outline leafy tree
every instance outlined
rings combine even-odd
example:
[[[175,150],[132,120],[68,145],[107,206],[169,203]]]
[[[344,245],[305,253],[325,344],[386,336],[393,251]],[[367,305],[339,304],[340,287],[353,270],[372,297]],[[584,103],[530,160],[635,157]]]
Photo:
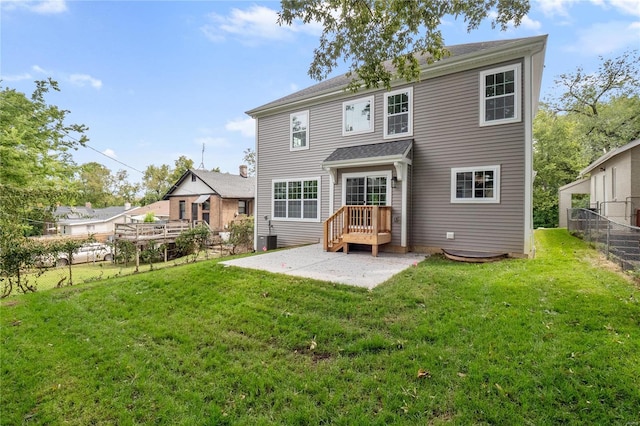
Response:
[[[154,212],[148,212],[145,216],[143,222],[146,223],[153,223],[157,220],[156,219]]]
[[[115,175],[113,181],[113,193],[116,195],[120,205],[126,202],[132,203],[136,201],[137,195],[140,189],[140,185],[136,183],[131,184],[128,180],[129,178],[127,170],[119,170]]]
[[[189,170],[194,168],[194,164],[193,160],[189,159],[185,156],[180,156],[174,163],[174,167],[169,178],[171,185],[175,184],[184,173]]]
[[[150,270],[153,270],[153,263],[161,261],[163,258],[163,253],[165,248],[165,244],[159,244],[155,241],[151,240],[140,253],[140,259],[150,265]]]
[[[115,198],[112,189],[114,182],[114,178],[108,168],[103,165],[96,162],[90,162],[80,166],[79,179],[79,202],[83,203],[90,202],[94,208],[100,208],[115,205]]]
[[[640,57],[637,51],[629,51],[613,59],[600,57],[600,64],[596,72],[586,72],[579,66],[574,72],[562,74],[555,80],[559,95],[551,99],[549,103],[556,112],[572,116],[579,127],[579,133],[590,163],[604,153],[640,137]]]
[[[556,227],[558,223],[558,189],[562,186],[574,181],[579,173],[588,163],[578,137],[577,124],[570,116],[557,114],[543,104],[534,123],[534,151],[533,155],[534,165],[537,174],[534,181],[533,209],[534,227]]]
[[[248,175],[250,176],[254,176],[256,171],[256,155],[254,150],[250,148],[248,148],[243,152],[244,154],[243,161],[248,167]]]
[[[510,24],[519,25],[523,17],[529,12],[529,0],[410,0],[390,0],[386,1],[370,0],[282,0],[278,21],[282,25],[290,25],[298,18],[305,23],[319,22],[323,29],[318,46],[314,51],[314,57],[308,72],[311,77],[317,80],[325,79],[338,65],[338,60],[350,61],[349,70],[358,76],[350,87],[356,90],[361,84],[368,88],[383,86],[389,88],[392,78],[415,80],[419,77],[418,54],[428,54],[431,63],[446,56],[443,37],[439,27],[444,16],[461,17],[466,22],[468,31],[475,29],[487,18],[491,18],[491,25],[505,31]],[[390,70],[384,66],[383,62],[391,59],[394,69]]]
[[[177,237],[175,242],[179,255],[183,256],[192,255],[192,261],[195,262],[199,256],[200,252],[206,249],[208,241],[210,237],[210,231],[205,225],[200,225],[198,226],[183,232]]]
[[[145,205],[161,200],[162,198],[170,188],[173,183],[170,182],[171,174],[170,167],[166,165],[157,166],[151,165],[145,169],[143,177],[143,185],[145,189],[145,194],[143,198]]]
[[[238,218],[230,223],[230,235],[229,242],[232,246],[232,254],[239,252],[243,252],[250,251],[253,246],[254,224],[253,216]]]
[[[32,292],[36,292],[36,284],[31,282],[27,276],[27,272],[38,266],[40,260],[49,254],[47,246],[38,241],[26,238],[21,238],[13,244],[8,244],[1,249],[0,256],[0,298],[5,298],[12,294],[14,289],[23,293]]]
[[[60,266],[66,266],[68,269],[68,285],[71,286],[73,285],[72,265],[75,254],[79,251],[82,246],[88,243],[95,242],[95,238],[91,237],[86,239],[78,240],[67,239],[56,242],[51,245],[50,253],[54,254],[54,258],[57,258],[59,253],[65,254],[64,262],[60,263]],[[58,287],[62,286],[62,281],[58,283]]]
[[[135,255],[136,251],[136,247],[134,243],[126,240],[121,239],[116,241],[114,245],[115,253],[115,257],[114,259],[116,263],[123,263],[126,267],[128,264],[128,262],[132,261]]]
[[[71,151],[85,144],[88,140],[84,133],[88,129],[83,125],[66,123],[69,111],[47,104],[44,96],[51,90],[58,91],[58,84],[52,79],[35,82],[36,86],[30,98],[13,89],[7,88],[0,89],[0,197],[0,273],[3,284],[2,294],[10,294],[13,288],[28,289],[30,285],[23,282],[20,273],[33,265],[34,257],[40,251],[25,237],[42,233],[43,223],[52,219],[51,215],[56,203],[65,203],[73,199],[73,187],[71,183],[77,167],[71,157]]]
[[[0,173],[0,250],[7,242],[11,244],[17,236],[38,232],[42,221],[49,217],[56,203],[65,203],[73,199],[73,188],[71,184],[76,168],[71,156],[71,151],[85,144],[88,140],[84,133],[89,129],[83,125],[66,123],[69,112],[56,106],[47,104],[45,96],[50,90],[59,91],[58,84],[53,79],[35,81],[36,87],[30,98],[13,89],[3,88],[0,93]]]
[[[184,156],[180,156],[174,163],[174,167],[172,170],[169,165],[164,164],[160,166],[150,165],[145,169],[143,177],[143,186],[145,193],[141,204],[146,205],[160,200],[186,171],[193,168],[193,161]]]
[[[556,80],[559,94],[543,105],[534,122],[534,169],[538,172],[534,184],[534,225],[548,227],[558,226],[558,188],[575,180],[582,169],[606,152],[640,137],[640,104],[638,55],[634,50],[614,59],[602,59],[597,72],[586,72],[579,66],[575,72],[560,75]]]

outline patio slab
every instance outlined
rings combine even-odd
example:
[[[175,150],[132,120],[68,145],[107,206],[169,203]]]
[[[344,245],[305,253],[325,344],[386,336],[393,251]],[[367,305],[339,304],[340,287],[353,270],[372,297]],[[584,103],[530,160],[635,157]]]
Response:
[[[370,252],[360,252],[352,251],[348,254],[341,253],[324,252],[321,243],[294,248],[267,252],[249,257],[220,262],[225,265],[254,269],[350,285],[371,289],[382,283],[403,270],[412,267],[425,258],[424,254],[409,253],[405,254],[386,253],[381,252],[378,257],[373,257]]]

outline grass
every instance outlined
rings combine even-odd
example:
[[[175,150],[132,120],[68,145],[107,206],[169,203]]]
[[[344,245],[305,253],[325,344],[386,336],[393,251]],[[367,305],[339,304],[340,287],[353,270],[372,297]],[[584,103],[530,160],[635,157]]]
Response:
[[[637,424],[640,420],[640,290],[623,276],[599,264],[597,253],[562,230],[537,231],[538,257],[533,260],[512,260],[489,264],[459,264],[435,256],[399,274],[373,291],[220,265],[215,260],[12,298],[0,307],[2,344],[0,424],[361,424]]]
[[[152,270],[149,264],[141,262],[136,273],[135,260],[124,264],[118,264],[108,261],[77,264],[73,264],[73,279],[74,285],[114,278],[145,272]],[[30,284],[34,284],[38,290],[48,290],[56,287],[61,280],[63,287],[67,285],[69,275],[68,266],[60,266],[45,269],[27,275]],[[158,262],[153,264],[153,270],[167,268],[182,265],[193,261],[193,256],[186,256],[165,262]],[[198,257],[198,262],[206,258],[210,259],[221,256],[219,252],[209,253],[208,257],[202,252]]]

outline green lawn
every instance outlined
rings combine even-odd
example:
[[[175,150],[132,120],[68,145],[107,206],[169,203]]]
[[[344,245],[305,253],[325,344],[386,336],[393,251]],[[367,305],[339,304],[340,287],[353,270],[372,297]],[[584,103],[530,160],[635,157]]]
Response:
[[[596,253],[563,230],[537,231],[538,256],[533,260],[511,260],[490,264],[459,264],[435,256],[403,272],[373,291],[219,265],[215,260],[11,298],[1,303],[1,376],[0,423],[5,424],[165,424],[170,425],[219,424],[529,424],[638,424],[640,417],[640,291],[636,284],[601,264]]]

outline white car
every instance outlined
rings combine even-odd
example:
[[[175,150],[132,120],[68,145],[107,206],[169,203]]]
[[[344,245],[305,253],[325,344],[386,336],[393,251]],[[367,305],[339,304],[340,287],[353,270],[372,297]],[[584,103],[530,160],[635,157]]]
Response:
[[[108,245],[100,243],[89,243],[83,245],[78,251],[73,254],[72,264],[76,264],[103,261],[113,261],[113,253],[111,247]],[[55,261],[55,266],[65,266],[69,264],[69,261],[67,253],[59,253]],[[54,262],[53,257],[49,257],[46,259],[42,259],[37,262],[37,266],[53,266]]]

